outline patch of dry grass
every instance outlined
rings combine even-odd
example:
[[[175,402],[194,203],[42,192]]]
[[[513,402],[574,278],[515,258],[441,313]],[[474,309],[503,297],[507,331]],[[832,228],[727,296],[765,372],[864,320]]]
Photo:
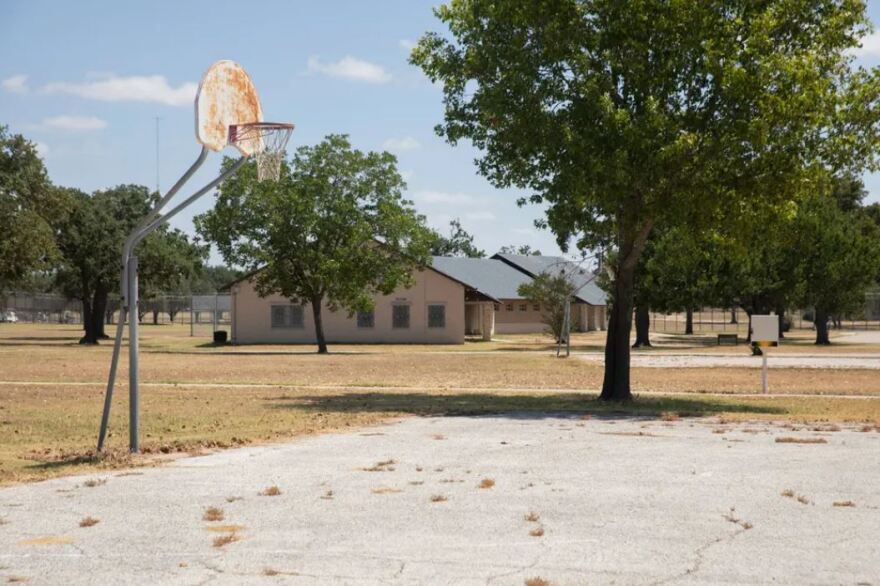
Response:
[[[545,533],[545,531],[543,527],[538,527],[529,531],[529,535],[533,537],[542,537]]]
[[[282,492],[278,486],[273,485],[264,489],[264,490],[259,493],[260,496],[278,496],[282,494]]]
[[[215,522],[224,521],[225,516],[223,509],[216,507],[211,506],[206,509],[203,515],[203,520],[209,522]]]
[[[675,412],[669,411],[665,411],[660,413],[659,417],[662,421],[671,422],[678,421],[682,418]]]
[[[785,497],[789,498],[793,498],[795,497],[795,493],[793,490],[789,489],[784,489],[780,494]]]
[[[231,543],[236,542],[241,540],[241,537],[237,533],[234,532],[221,535],[215,538],[212,543],[214,548],[221,548]]]
[[[495,486],[495,480],[490,478],[483,478],[478,485],[478,488],[483,489],[487,489],[491,488]]]
[[[88,515],[79,522],[79,526],[83,528],[91,527],[99,523],[99,519],[94,518]]]
[[[435,494],[430,497],[430,502],[435,503],[441,502],[445,502],[449,499],[445,496],[440,494]]]
[[[388,494],[399,493],[403,490],[391,487],[382,486],[371,489],[372,494]]]
[[[802,438],[796,437],[785,436],[775,438],[775,443],[807,444],[827,444],[827,440],[823,438],[819,437]]]
[[[797,495],[796,500],[802,504],[811,504],[811,501],[806,496],[802,495]]]
[[[844,501],[834,501],[833,504],[834,507],[854,507],[857,505],[851,500],[846,500]]]
[[[320,497],[321,499],[326,500],[332,500],[334,497],[334,491],[332,490],[327,490],[325,494]]]
[[[94,454],[95,417],[100,413],[111,344],[83,348],[76,343],[81,331],[75,326],[4,324],[0,331],[0,379],[0,405],[12,406],[0,421],[0,484],[46,478],[52,476],[154,464],[165,454],[186,454],[375,424],[401,415],[557,411],[585,417],[610,412],[655,416],[664,413],[724,416],[727,420],[758,419],[860,423],[864,428],[880,429],[880,377],[868,370],[810,370],[782,369],[774,374],[774,393],[824,393],[875,394],[879,397],[856,401],[826,397],[739,397],[735,394],[755,391],[754,372],[748,369],[632,369],[635,393],[694,392],[689,396],[644,395],[628,406],[600,404],[580,390],[601,387],[602,366],[574,358],[566,361],[551,359],[543,349],[542,336],[520,336],[494,346],[471,343],[458,346],[348,346],[352,354],[310,355],[308,346],[201,347],[205,340],[188,337],[188,328],[144,326],[142,333],[141,382],[149,391],[142,398],[142,449],[146,456],[129,456],[126,448],[127,405],[125,393],[115,395],[107,453]],[[703,392],[729,392],[731,396],[704,396]],[[487,353],[493,348],[525,351]],[[125,365],[121,365],[120,378],[125,380]]]
[[[525,586],[551,586],[551,582],[543,578],[539,577],[532,577],[525,580]]]
[[[374,472],[389,472],[395,470],[394,466],[397,462],[393,459],[381,461],[370,467],[362,468],[363,471]]]
[[[106,484],[107,480],[104,478],[100,478],[96,479],[89,479],[82,484],[86,487],[92,488]]]
[[[11,575],[7,577],[7,582],[10,583],[25,583],[29,581],[29,577],[15,575]]]
[[[533,511],[530,511],[529,513],[524,516],[524,519],[529,522],[538,522],[540,518],[539,514]]]
[[[735,512],[735,508],[731,507],[728,513],[722,516],[724,519],[734,524],[739,525],[742,529],[747,530],[753,528],[753,524],[747,521],[745,521],[737,517]]]

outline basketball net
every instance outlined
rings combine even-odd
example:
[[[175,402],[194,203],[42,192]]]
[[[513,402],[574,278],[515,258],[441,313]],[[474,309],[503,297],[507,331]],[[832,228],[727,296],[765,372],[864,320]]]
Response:
[[[230,126],[230,137],[229,142],[239,145],[247,152],[251,152],[257,164],[257,178],[259,182],[268,181],[278,181],[285,148],[294,129],[294,125],[290,124],[260,122],[247,124]]]

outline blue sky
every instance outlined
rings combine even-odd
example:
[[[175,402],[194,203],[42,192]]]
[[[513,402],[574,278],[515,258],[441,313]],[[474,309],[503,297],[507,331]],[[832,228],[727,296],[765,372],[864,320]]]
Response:
[[[0,122],[38,142],[53,182],[90,191],[123,183],[156,184],[156,117],[160,118],[159,178],[161,187],[166,190],[199,154],[195,140],[192,101],[198,80],[209,64],[221,58],[239,61],[256,81],[267,120],[295,122],[297,128],[290,145],[314,144],[328,133],[347,133],[356,147],[366,150],[386,149],[395,153],[409,186],[407,195],[434,228],[443,228],[456,216],[476,238],[476,244],[491,253],[506,244],[528,244],[547,253],[559,253],[552,233],[536,230],[531,223],[543,213],[538,206],[516,207],[517,192],[496,190],[474,172],[475,151],[466,146],[448,147],[432,130],[442,117],[441,93],[417,70],[406,62],[410,45],[426,30],[440,30],[429,1],[411,0],[300,2],[155,1],[150,2],[5,0],[0,9]],[[214,153],[188,186],[193,190],[215,177],[222,156]],[[867,65],[880,65],[880,34],[867,39],[858,61]],[[191,232],[191,217],[211,206],[214,198],[207,196],[171,224]],[[871,201],[880,201],[880,174],[865,177]],[[880,23],[880,0],[868,0],[871,19]]]

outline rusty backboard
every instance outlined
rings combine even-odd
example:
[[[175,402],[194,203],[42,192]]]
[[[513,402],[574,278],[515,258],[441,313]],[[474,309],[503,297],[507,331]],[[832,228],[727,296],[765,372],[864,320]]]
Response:
[[[228,143],[229,125],[259,122],[263,120],[261,104],[253,82],[245,70],[235,62],[227,60],[220,60],[211,65],[201,80],[195,102],[197,142],[214,151],[221,151]],[[252,155],[251,148],[259,145],[249,142],[244,142],[234,145],[246,156]]]

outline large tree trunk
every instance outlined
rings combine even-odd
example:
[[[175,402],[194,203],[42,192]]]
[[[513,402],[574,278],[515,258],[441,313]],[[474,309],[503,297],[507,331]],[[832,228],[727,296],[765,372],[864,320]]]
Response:
[[[93,310],[93,321],[95,332],[95,336],[97,340],[110,338],[105,331],[105,321],[104,317],[106,312],[109,299],[109,292],[102,289],[97,289],[94,295]]]
[[[650,318],[650,309],[646,304],[636,305],[635,315],[636,339],[633,348],[646,347],[651,347],[651,343],[649,338]]]
[[[686,316],[685,335],[691,335],[694,333],[693,326],[693,308],[686,308]]]
[[[158,320],[160,311],[156,308],[155,307],[152,311],[153,317],[153,325],[159,325],[159,321]]]
[[[632,399],[630,384],[630,335],[632,326],[634,285],[636,267],[654,223],[649,219],[638,231],[634,238],[628,241],[623,239],[620,247],[618,265],[614,275],[613,290],[605,351],[605,366],[603,384],[600,399],[606,401],[627,401]]]
[[[778,322],[779,338],[782,339],[784,338],[784,319],[785,309],[782,307],[777,307],[776,311],[778,318]]]
[[[79,340],[79,344],[90,345],[98,344],[94,320],[94,316],[93,299],[89,296],[85,296],[81,299],[82,303],[82,312],[84,333],[83,337]]]
[[[815,345],[830,345],[830,341],[828,329],[828,312],[821,308],[817,307],[815,308],[814,323],[816,330],[816,338]]]
[[[313,313],[318,351],[319,354],[324,354],[328,353],[328,350],[323,329],[322,316],[322,296],[317,296],[312,298],[311,303]]]

